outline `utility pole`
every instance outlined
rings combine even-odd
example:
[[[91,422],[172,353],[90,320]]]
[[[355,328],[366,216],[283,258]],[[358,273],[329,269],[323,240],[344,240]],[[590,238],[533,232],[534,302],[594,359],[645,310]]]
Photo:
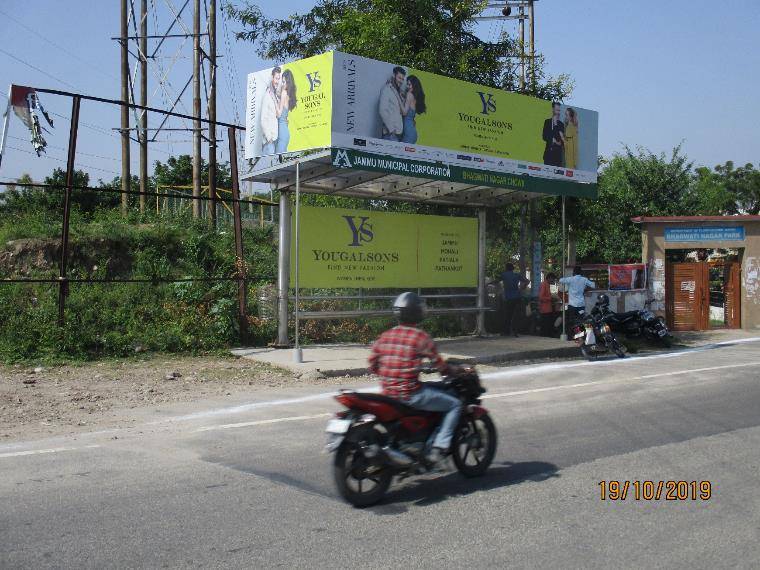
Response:
[[[525,6],[521,3],[519,7],[519,21],[520,49],[520,92],[525,92],[525,81],[526,75],[525,54]]]
[[[148,102],[148,93],[147,28],[148,11],[147,0],[141,0],[140,38],[139,43],[140,71],[140,105],[147,106]],[[139,204],[140,212],[143,213],[145,209],[146,197],[148,190],[148,134],[147,111],[142,110],[140,116],[140,131],[139,135],[140,153],[139,157],[140,161],[139,167],[140,169],[139,179],[140,189]]]
[[[201,124],[200,120],[201,114],[201,81],[200,72],[201,60],[200,37],[200,0],[194,0],[193,25],[193,114],[194,118],[193,125],[193,183],[192,194],[194,198],[192,209],[194,219],[200,218],[201,209],[200,199],[202,190],[201,169]]]
[[[209,156],[208,160],[209,176],[208,182],[210,199],[209,208],[211,225],[215,230],[217,223],[217,214],[216,189],[217,185],[216,172],[217,155],[216,150],[217,143],[216,138],[216,79],[217,75],[216,52],[216,0],[210,0],[209,5],[208,23],[209,45],[209,51],[208,55],[210,75],[210,86],[207,105],[208,109],[209,129]]]
[[[121,110],[121,136],[122,146],[121,203],[122,214],[126,215],[128,206],[128,193],[130,189],[130,134],[129,105],[129,73],[128,30],[128,0],[121,0],[121,72],[121,99],[122,103]]]
[[[537,85],[535,75],[536,71],[535,64],[535,23],[534,4],[534,0],[529,0],[529,20],[530,24],[529,33],[529,42],[530,70],[531,92],[535,93]]]

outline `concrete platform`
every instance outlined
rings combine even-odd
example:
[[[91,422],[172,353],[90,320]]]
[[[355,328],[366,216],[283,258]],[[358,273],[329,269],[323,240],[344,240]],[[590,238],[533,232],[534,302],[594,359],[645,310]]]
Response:
[[[509,337],[492,336],[483,338],[475,337],[465,337],[437,340],[439,349],[444,358],[452,358],[469,363],[488,363],[541,358],[576,356],[579,352],[574,343],[561,341],[557,339],[531,336]],[[353,344],[340,344],[338,345],[308,345],[303,348],[303,363],[294,363],[294,349],[256,348],[242,348],[231,350],[234,355],[286,369],[295,373],[305,373],[317,370],[327,376],[363,375],[367,373],[367,362],[370,351],[369,345]]]

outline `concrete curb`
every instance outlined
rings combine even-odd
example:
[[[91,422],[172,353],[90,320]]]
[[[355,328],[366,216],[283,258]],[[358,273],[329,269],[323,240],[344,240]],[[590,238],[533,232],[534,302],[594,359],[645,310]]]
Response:
[[[569,358],[581,356],[579,350],[574,344],[560,349],[545,349],[517,352],[507,352],[478,357],[470,357],[451,353],[441,352],[442,356],[447,359],[451,359],[464,364],[486,364],[550,358]],[[367,366],[338,369],[315,369],[326,377],[357,377],[369,374]],[[291,373],[299,374],[308,374],[308,371],[297,371],[287,368],[281,367]]]

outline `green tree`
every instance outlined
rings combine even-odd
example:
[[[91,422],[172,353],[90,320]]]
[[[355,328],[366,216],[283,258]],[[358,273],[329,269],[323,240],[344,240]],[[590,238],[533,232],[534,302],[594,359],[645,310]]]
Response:
[[[515,92],[519,86],[517,60],[520,49],[519,41],[505,34],[495,42],[486,42],[474,35],[475,17],[485,6],[484,0],[319,0],[311,10],[302,14],[294,14],[285,19],[269,18],[258,5],[248,2],[242,5],[226,4],[227,13],[246,27],[237,38],[253,42],[258,55],[268,60],[283,61],[307,57],[334,49]],[[573,84],[568,75],[546,76],[543,57],[537,56],[535,67],[536,85],[529,85],[527,90],[537,96],[551,100],[562,100],[571,94]]]
[[[733,198],[735,202],[734,209],[728,213],[741,213],[753,215],[760,214],[760,170],[755,169],[753,164],[749,163],[742,167],[735,168],[733,161],[728,161],[723,165],[715,166],[715,172],[722,177],[726,190]]]
[[[691,194],[693,178],[693,165],[683,153],[679,144],[668,156],[664,153],[658,155],[642,148],[634,150],[626,147],[624,152],[614,155],[600,174],[598,188],[598,200],[582,199],[577,202],[577,251],[579,259],[597,262],[623,262],[640,260],[641,242],[639,229],[630,219],[635,216],[659,216],[691,214]]]
[[[696,169],[688,202],[688,213],[694,215],[718,215],[735,214],[737,211],[736,198],[727,188],[724,177],[719,173],[703,166]]]
[[[186,154],[175,157],[169,157],[165,163],[156,160],[154,172],[153,183],[157,188],[169,186],[185,186],[192,185],[193,177],[193,162],[191,156]],[[229,163],[217,163],[217,187],[227,189],[231,188],[231,175]],[[207,162],[201,158],[201,177],[203,186],[208,185],[208,179],[209,167]]]

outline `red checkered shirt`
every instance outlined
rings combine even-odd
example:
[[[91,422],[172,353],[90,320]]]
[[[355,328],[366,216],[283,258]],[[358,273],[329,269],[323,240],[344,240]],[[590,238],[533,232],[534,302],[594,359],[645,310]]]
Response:
[[[446,373],[448,366],[438,353],[433,339],[424,331],[413,326],[402,324],[382,333],[373,345],[371,354],[369,358],[369,367],[370,371],[380,376],[383,394],[397,398],[406,399],[421,388],[421,384],[418,379],[418,368],[422,365],[424,360],[429,359],[441,373]]]

